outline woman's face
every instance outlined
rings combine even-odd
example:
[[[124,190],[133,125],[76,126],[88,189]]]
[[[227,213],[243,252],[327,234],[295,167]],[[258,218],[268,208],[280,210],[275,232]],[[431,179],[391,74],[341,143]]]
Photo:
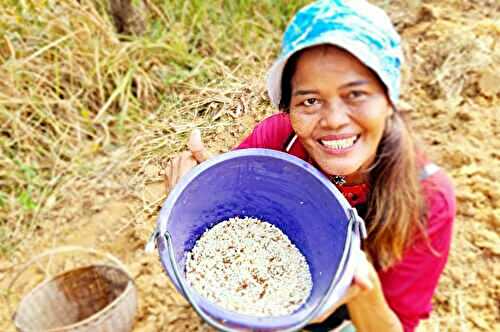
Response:
[[[297,62],[291,85],[290,115],[292,126],[301,142],[309,154],[324,172],[331,175],[343,175],[355,182],[374,161],[378,145],[382,137],[386,120],[393,111],[385,92],[384,87],[374,73],[348,52],[332,46],[319,46],[304,50]]]

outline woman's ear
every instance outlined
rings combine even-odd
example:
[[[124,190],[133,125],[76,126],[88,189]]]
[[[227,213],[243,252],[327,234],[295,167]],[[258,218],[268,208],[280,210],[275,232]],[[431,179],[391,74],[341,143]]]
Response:
[[[388,118],[392,117],[397,110],[396,109],[394,105],[389,101],[388,100],[387,106],[387,110],[386,114]]]
[[[389,102],[386,111],[385,126],[385,130],[389,130],[390,127],[391,129],[393,117],[395,113],[397,111],[394,106],[390,103]]]

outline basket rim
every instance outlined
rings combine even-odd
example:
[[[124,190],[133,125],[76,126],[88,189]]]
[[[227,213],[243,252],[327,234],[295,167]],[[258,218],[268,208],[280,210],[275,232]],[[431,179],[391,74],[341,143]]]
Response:
[[[13,320],[16,328],[21,329],[21,327],[16,320],[18,311],[19,308],[27,297],[39,291],[39,289],[55,279],[74,270],[96,266],[97,267],[105,267],[112,268],[121,272],[127,277],[128,281],[127,285],[121,294],[99,311],[84,319],[70,325],[63,326],[44,330],[34,330],[30,329],[27,331],[48,332],[59,332],[64,331],[89,324],[89,323],[106,314],[112,309],[117,306],[119,302],[123,301],[126,295],[132,291],[137,292],[137,287],[135,281],[129,273],[120,267],[115,265],[103,264],[91,264],[83,266],[74,269],[66,270],[50,278],[45,280],[32,289],[32,290],[23,296],[14,314]]]

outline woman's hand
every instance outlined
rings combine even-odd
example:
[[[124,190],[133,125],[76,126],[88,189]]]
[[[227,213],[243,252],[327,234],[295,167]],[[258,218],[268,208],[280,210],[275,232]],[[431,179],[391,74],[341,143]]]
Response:
[[[201,134],[199,129],[194,129],[191,134],[188,143],[189,150],[180,153],[169,160],[165,170],[165,184],[167,192],[171,190],[186,173],[200,163],[210,158],[211,154],[206,149],[201,139]]]
[[[342,297],[340,301],[333,306],[326,312],[320,316],[316,317],[311,323],[321,323],[343,304],[347,304],[352,301],[366,297],[375,296],[374,293],[380,289],[380,283],[376,272],[372,264],[367,259],[365,254],[361,251],[359,261],[355,269],[353,280],[351,285],[346,292],[346,294]]]
[[[367,259],[363,252],[355,271],[353,281],[343,298],[326,313],[316,319],[311,323],[318,323],[322,322],[338,308],[343,304],[346,304],[352,322],[356,328],[356,331],[363,332],[379,331],[390,332],[402,332],[403,328],[398,316],[391,309],[385,299],[380,281],[374,267]]]

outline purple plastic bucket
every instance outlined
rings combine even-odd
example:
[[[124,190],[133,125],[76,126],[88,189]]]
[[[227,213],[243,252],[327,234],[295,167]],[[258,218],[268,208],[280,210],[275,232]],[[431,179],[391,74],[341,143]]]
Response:
[[[157,222],[157,229],[154,235],[163,267],[177,288],[188,300],[201,317],[215,327],[222,330],[248,329],[258,331],[297,330],[323,310],[327,304],[338,300],[352,280],[353,252],[359,249],[360,231],[364,230],[364,224],[342,195],[328,179],[308,163],[286,153],[264,149],[246,149],[228,152],[197,166],[181,179],[166,199]],[[243,217],[254,217],[273,224],[281,229],[300,250],[308,262],[313,282],[311,294],[304,305],[290,315],[275,317],[256,317],[240,314],[224,309],[200,296],[188,284],[184,276],[186,255],[205,230],[220,222],[236,216]]]

